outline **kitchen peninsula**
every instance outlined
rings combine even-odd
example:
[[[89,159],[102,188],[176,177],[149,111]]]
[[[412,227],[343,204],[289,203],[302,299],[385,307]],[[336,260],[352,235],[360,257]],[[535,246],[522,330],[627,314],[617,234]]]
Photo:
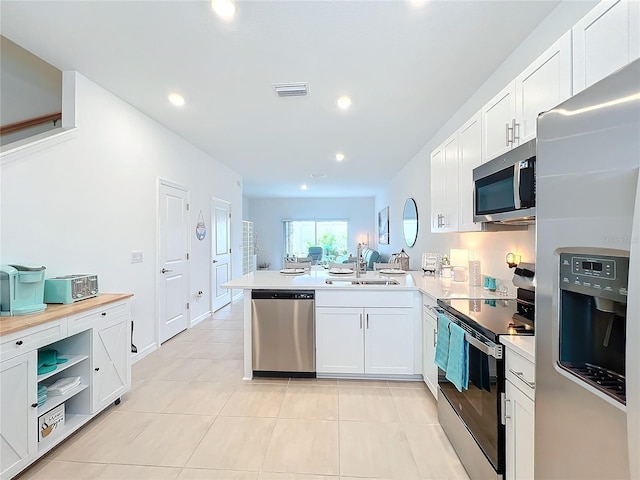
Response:
[[[469,286],[467,282],[457,282],[439,277],[427,276],[418,271],[400,275],[387,275],[369,270],[358,278],[354,274],[347,277],[329,274],[326,270],[314,270],[301,275],[286,275],[279,272],[260,270],[223,284],[223,288],[242,289],[244,294],[244,379],[253,378],[252,361],[252,290],[315,291],[315,315],[316,369],[318,377],[375,378],[421,380],[423,372],[423,305],[432,304],[439,298],[469,298],[498,300],[508,298],[482,288]]]

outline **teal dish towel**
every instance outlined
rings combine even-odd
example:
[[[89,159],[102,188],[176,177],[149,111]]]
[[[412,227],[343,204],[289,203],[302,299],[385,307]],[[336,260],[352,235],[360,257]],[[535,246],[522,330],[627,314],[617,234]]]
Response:
[[[438,313],[438,320],[437,341],[434,361],[439,368],[446,372],[449,355],[449,336],[450,338],[449,330],[450,320],[442,313]]]
[[[469,365],[468,344],[465,338],[465,333],[464,329],[454,323],[450,323],[449,354],[446,372],[446,378],[453,383],[460,392],[464,389],[468,389],[468,375]]]

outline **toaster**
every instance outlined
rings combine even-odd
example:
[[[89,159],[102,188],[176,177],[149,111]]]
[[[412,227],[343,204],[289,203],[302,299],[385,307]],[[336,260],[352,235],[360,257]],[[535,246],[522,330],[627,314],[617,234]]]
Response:
[[[44,285],[44,303],[58,303],[67,304],[88,298],[97,296],[99,292],[97,275],[91,274],[74,274],[46,279]]]

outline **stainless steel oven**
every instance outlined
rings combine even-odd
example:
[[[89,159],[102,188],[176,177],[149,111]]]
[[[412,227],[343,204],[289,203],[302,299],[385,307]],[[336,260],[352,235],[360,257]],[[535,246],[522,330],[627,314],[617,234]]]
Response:
[[[440,422],[471,478],[484,479],[503,478],[505,467],[505,437],[504,404],[505,378],[502,346],[499,342],[500,335],[519,334],[534,334],[533,323],[519,315],[516,300],[458,300],[440,299],[438,303],[441,313],[465,330],[469,356],[469,386],[461,392],[445,377],[445,372],[439,369],[438,382],[439,387],[438,408]]]

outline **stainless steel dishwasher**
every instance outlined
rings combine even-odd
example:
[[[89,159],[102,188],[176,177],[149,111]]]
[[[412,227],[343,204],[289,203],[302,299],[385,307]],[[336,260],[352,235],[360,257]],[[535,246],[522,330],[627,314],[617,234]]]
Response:
[[[315,291],[269,290],[252,290],[252,368],[254,376],[272,376],[315,377]]]

